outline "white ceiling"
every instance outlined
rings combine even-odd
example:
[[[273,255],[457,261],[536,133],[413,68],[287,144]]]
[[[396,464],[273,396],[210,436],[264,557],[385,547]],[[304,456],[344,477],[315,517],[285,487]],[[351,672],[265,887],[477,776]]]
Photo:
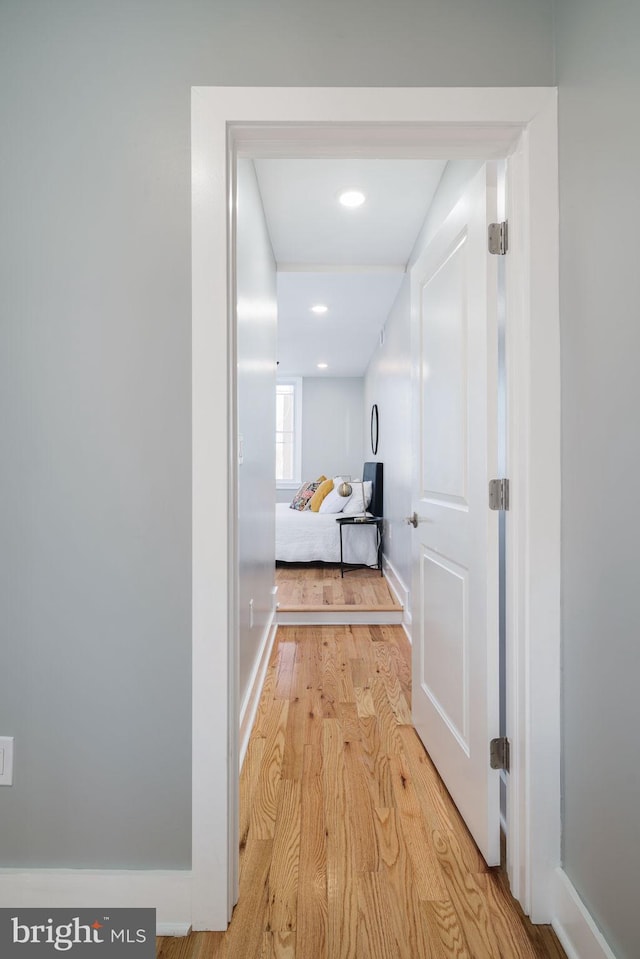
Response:
[[[362,376],[377,343],[379,335],[398,293],[404,274],[399,271],[392,273],[322,273],[288,272],[278,274],[278,373],[305,376]],[[319,317],[310,312],[309,304],[321,302],[330,308],[325,315]],[[328,368],[321,371],[315,365],[324,361]]]
[[[352,159],[348,160],[289,160],[257,159],[255,165],[269,231],[278,268],[278,371],[280,375],[325,376],[362,376],[400,288],[404,270],[442,174],[445,161]],[[359,188],[367,197],[364,205],[352,211],[339,205],[338,194],[348,188]],[[314,303],[325,303],[329,311],[319,318],[309,311]],[[317,362],[327,362],[326,370],[318,370]]]

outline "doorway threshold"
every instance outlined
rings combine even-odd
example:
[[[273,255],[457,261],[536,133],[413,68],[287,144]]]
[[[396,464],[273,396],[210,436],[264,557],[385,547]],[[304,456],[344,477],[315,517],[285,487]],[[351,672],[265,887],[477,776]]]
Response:
[[[380,575],[378,571],[363,569],[350,570],[341,576],[340,567],[328,564],[283,564],[276,568],[276,580],[279,600],[276,619],[278,625],[388,625],[403,624],[404,609],[390,590],[386,577]]]

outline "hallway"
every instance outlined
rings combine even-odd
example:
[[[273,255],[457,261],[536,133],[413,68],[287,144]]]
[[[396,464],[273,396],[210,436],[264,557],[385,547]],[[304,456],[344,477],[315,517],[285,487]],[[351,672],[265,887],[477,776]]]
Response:
[[[500,870],[488,870],[410,723],[411,650],[401,626],[333,627],[280,627],[241,777],[240,822],[240,897],[227,933],[194,933],[183,939],[158,939],[157,959],[259,959],[270,957],[300,959],[565,959],[551,928],[531,926],[510,897]]]

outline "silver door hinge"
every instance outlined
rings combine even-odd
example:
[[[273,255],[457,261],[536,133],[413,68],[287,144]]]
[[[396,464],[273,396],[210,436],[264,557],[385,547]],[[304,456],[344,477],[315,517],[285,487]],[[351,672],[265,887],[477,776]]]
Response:
[[[500,255],[506,255],[508,248],[508,224],[506,220],[501,222],[488,224],[488,249],[491,254]]]
[[[490,765],[492,769],[509,771],[510,765],[510,747],[509,740],[505,737],[501,737],[490,740]]]
[[[509,480],[505,478],[494,479],[489,482],[489,508],[492,510],[509,510]]]

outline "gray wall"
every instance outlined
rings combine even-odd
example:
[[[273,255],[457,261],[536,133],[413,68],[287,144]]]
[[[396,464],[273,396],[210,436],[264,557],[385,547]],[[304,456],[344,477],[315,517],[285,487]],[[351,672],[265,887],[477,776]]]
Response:
[[[238,470],[238,511],[239,621],[239,680],[240,704],[244,702],[272,610],[275,560],[275,522],[273,504],[275,464],[275,403],[277,314],[276,291],[276,266],[265,222],[253,161],[246,159],[238,161],[237,255],[237,288],[238,310],[237,339],[237,383],[238,429],[243,438],[243,461]]]
[[[1,865],[182,868],[190,863],[190,494],[190,86],[199,84],[508,85],[548,84],[554,82],[551,0],[345,0],[321,4],[313,0],[110,0],[0,0],[0,446],[4,457],[0,500],[2,688],[0,692],[0,733],[16,735],[16,785],[0,791]]]
[[[640,955],[637,880],[640,846],[639,810],[640,780],[638,677],[640,673],[638,609],[640,506],[636,485],[640,462],[638,358],[640,354],[640,272],[638,261],[640,138],[637,107],[640,102],[640,6],[623,0],[559,0],[557,12],[557,47],[560,129],[562,399],[563,460],[562,525],[564,751],[564,868],[620,959],[635,959]],[[614,223],[612,242],[605,239]]]

